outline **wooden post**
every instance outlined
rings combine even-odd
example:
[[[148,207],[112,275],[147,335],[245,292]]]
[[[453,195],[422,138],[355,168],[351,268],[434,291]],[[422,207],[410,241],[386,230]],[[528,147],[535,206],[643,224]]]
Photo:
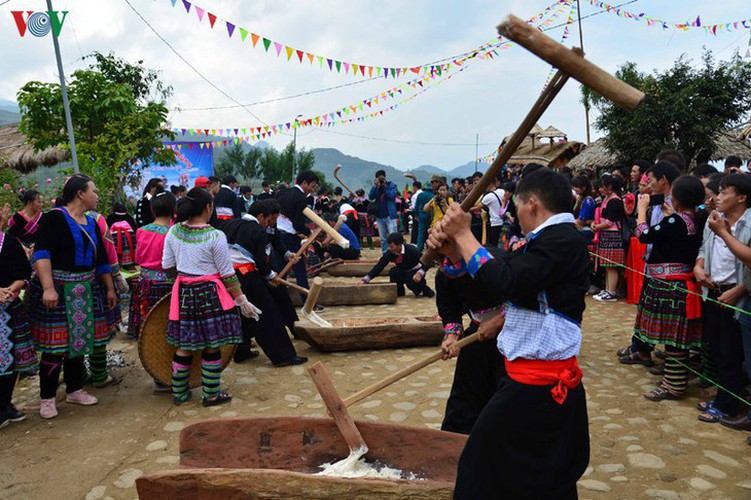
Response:
[[[333,382],[330,378],[325,367],[321,362],[317,362],[312,366],[308,368],[308,372],[332,417],[336,425],[349,447],[351,451],[363,450],[367,451],[368,448],[348,411],[346,406],[339,395]]]
[[[319,277],[315,277],[313,281],[309,291],[308,296],[303,307],[303,312],[307,314],[311,314],[315,306],[321,291],[323,284],[323,279]]]
[[[315,240],[322,230],[317,227],[306,240],[305,242],[295,254],[299,258]],[[279,279],[283,279],[289,271],[290,271],[294,264],[290,260],[285,266],[282,270],[278,275]]]

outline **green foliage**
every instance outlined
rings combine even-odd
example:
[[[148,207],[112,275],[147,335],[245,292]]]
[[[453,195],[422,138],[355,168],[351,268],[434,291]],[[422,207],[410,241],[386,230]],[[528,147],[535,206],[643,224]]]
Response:
[[[22,191],[33,189],[40,192],[47,204],[61,192],[65,177],[61,175],[39,179],[21,174],[17,171],[8,167],[4,167],[0,169],[0,208],[7,203],[16,211],[22,208],[19,197]]]
[[[133,65],[112,55],[93,54],[97,62],[87,69],[74,72],[69,79],[68,90],[80,171],[93,177],[106,204],[124,199],[123,188],[127,185],[135,188],[141,182],[141,169],[156,163],[171,165],[176,163],[173,150],[162,148],[162,138],[174,139],[174,135],[166,126],[168,110],[163,101],[172,91],[160,82],[157,73],[144,68],[140,63]],[[60,86],[56,84],[31,81],[24,85],[16,96],[22,111],[20,128],[37,151],[52,146],[69,147]]]
[[[710,52],[705,52],[699,65],[695,67],[690,60],[682,56],[666,71],[649,74],[640,72],[635,63],[627,63],[615,74],[621,79],[646,93],[647,97],[634,113],[626,112],[595,93],[590,99],[600,112],[594,126],[606,133],[605,145],[621,158],[632,161],[638,159],[653,159],[660,150],[668,148],[679,149],[686,157],[688,162],[698,163],[709,160],[716,149],[715,136],[719,131],[740,124],[751,109],[751,88],[747,85],[751,78],[751,63],[743,61],[737,53],[730,60],[716,62]]]
[[[236,144],[224,149],[223,154],[218,161],[215,167],[215,172],[217,176],[222,177],[229,175],[233,175],[237,177],[239,181],[243,181],[248,182],[258,175],[259,162],[264,152],[258,148],[250,148],[246,152],[241,144]]]

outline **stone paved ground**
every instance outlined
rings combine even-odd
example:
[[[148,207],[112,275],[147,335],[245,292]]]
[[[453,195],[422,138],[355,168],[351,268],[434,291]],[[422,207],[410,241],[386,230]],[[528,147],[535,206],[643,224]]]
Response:
[[[235,396],[230,405],[206,409],[194,402],[174,408],[169,396],[151,394],[151,382],[138,363],[135,343],[118,336],[111,348],[123,350],[132,364],[118,372],[125,379],[119,387],[92,391],[101,399],[97,406],[86,408],[59,403],[60,417],[46,422],[31,411],[29,420],[0,430],[0,498],[40,498],[135,499],[134,481],[141,474],[177,466],[179,430],[188,424],[208,418],[285,415],[324,417],[325,409],[303,366],[274,369],[264,356],[245,365],[233,365],[224,372],[223,382]],[[634,306],[589,302],[584,325],[584,343],[580,363],[585,373],[592,444],[591,466],[580,482],[580,498],[634,499],[639,498],[751,498],[751,447],[745,444],[747,434],[696,421],[695,405],[705,394],[695,385],[686,401],[653,403],[642,398],[642,393],[652,388],[656,378],[640,367],[618,365],[613,353],[627,341],[634,314]],[[370,397],[350,410],[355,419],[400,423],[409,426],[439,428],[452,378],[454,361],[436,363]],[[298,352],[325,363],[341,394],[345,396],[433,352],[434,348],[423,348],[329,354],[317,353],[296,340]],[[407,296],[396,305],[330,308],[322,315],[328,318],[361,317],[389,317],[434,314],[434,302]],[[17,405],[38,405],[38,383],[26,378],[15,393]]]

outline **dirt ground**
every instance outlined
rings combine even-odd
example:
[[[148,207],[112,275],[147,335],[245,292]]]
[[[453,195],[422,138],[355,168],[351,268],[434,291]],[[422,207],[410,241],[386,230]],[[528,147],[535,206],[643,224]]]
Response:
[[[187,425],[208,418],[248,416],[325,416],[324,406],[305,370],[305,366],[274,368],[265,356],[241,365],[232,365],[223,373],[223,385],[235,396],[231,404],[207,409],[194,400],[180,407],[173,406],[169,395],[152,395],[152,381],[139,364],[136,343],[118,334],[110,349],[123,351],[130,365],[116,371],[123,379],[121,386],[91,391],[100,398],[98,406],[82,407],[59,402],[60,417],[45,422],[31,409],[27,420],[0,430],[0,498],[27,499],[136,499],[134,480],[142,474],[178,467],[178,432]],[[751,448],[745,441],[748,434],[697,421],[696,403],[707,397],[707,392],[692,384],[689,397],[681,401],[648,402],[642,396],[657,380],[642,367],[618,365],[614,352],[628,341],[636,309],[624,303],[603,304],[588,299],[580,364],[584,371],[590,421],[592,463],[579,484],[580,498],[677,498],[751,499]],[[355,419],[397,423],[409,426],[439,428],[453,376],[454,361],[438,362],[374,395],[350,409]],[[434,347],[330,354],[317,353],[301,341],[294,341],[299,354],[324,362],[342,397],[352,393],[435,351]],[[409,296],[392,305],[327,308],[324,318],[384,318],[435,313],[435,301]],[[27,377],[16,389],[14,402],[21,407],[38,407],[38,381]]]

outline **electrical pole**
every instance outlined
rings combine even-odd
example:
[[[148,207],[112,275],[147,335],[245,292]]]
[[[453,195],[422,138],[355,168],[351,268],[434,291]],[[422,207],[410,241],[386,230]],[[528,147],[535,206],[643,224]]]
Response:
[[[479,151],[478,153],[479,141],[479,133],[476,133],[476,139],[475,158],[475,174],[478,170],[478,157]]]
[[[79,166],[77,158],[77,154],[69,101],[62,62],[58,39],[53,28],[51,31],[58,69],[61,88],[67,128],[69,139],[69,144],[74,171],[74,173],[79,173]],[[47,6],[49,13],[48,15],[52,15],[53,10],[51,0],[46,0]]]
[[[590,130],[589,107],[590,103],[588,98],[586,96],[585,99],[584,105],[585,111],[585,116],[586,138],[587,144],[590,144]],[[581,17],[580,5],[580,1],[576,0],[577,10],[578,26],[580,43],[580,47],[582,51],[584,50],[583,35]]]
[[[294,121],[295,125],[293,133],[293,147],[292,170],[292,182],[295,182],[296,172],[296,143],[297,129],[299,126],[299,118],[302,117],[302,113],[296,117]]]

